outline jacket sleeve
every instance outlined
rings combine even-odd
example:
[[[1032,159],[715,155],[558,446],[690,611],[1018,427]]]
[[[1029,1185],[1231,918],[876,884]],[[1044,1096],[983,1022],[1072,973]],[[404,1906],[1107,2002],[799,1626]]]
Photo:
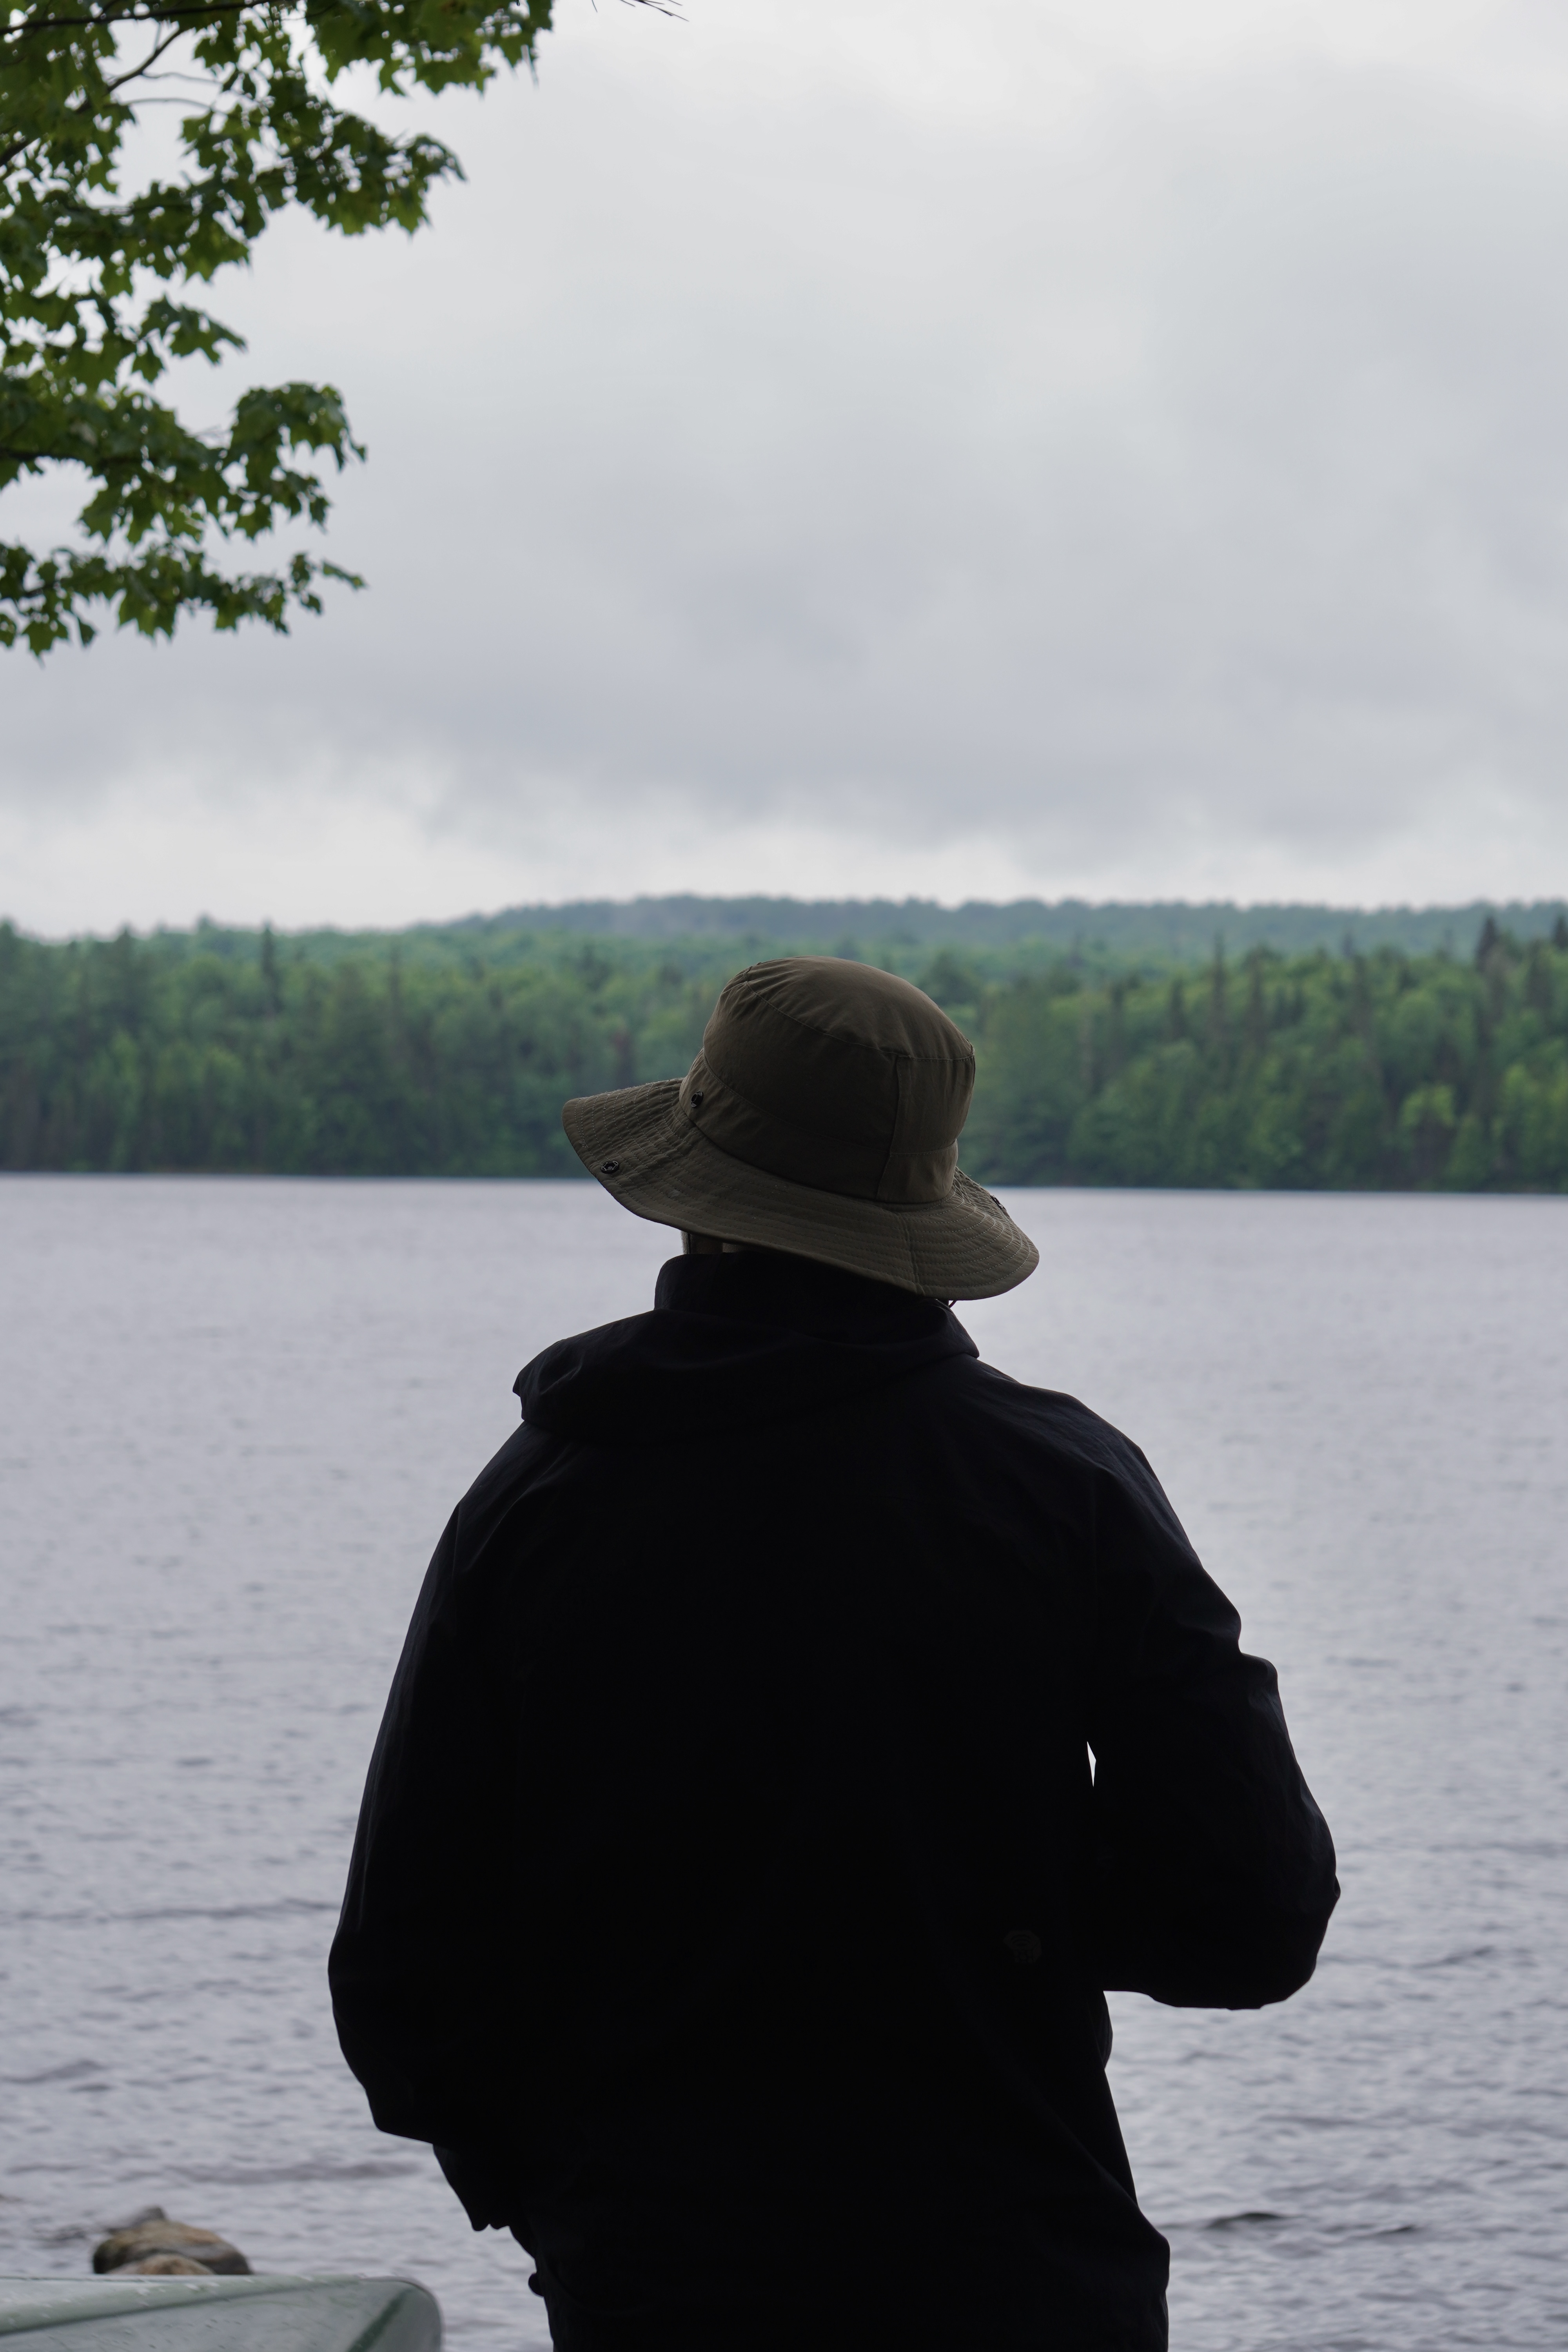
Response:
[[[1143,1456],[1123,1440],[1124,1454],[1101,1474],[1096,1515],[1095,1654],[1088,1730],[1096,1761],[1091,1906],[1101,1987],[1138,1991],[1173,2005],[1248,2009],[1286,1999],[1310,1979],[1338,1893],[1331,1838],[1293,1754],[1272,1665],[1240,1650],[1238,1614],[1203,1569]]]
[[[365,1785],[342,1910],[329,1964],[334,2015],[344,2056],[365,2089],[376,2125],[389,2134],[464,2147],[490,2137],[495,2112],[515,2095],[515,2028],[498,2011],[498,1993],[516,1969],[515,1865],[502,1822],[511,1771],[505,1749],[506,1694],[500,1685],[482,1577],[472,1575],[458,1510],[449,1523],[429,1568],[397,1667]]]

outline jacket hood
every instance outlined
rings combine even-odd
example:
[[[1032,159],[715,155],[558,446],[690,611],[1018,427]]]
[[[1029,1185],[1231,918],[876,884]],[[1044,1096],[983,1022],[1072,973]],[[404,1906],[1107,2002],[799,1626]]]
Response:
[[[750,1252],[673,1258],[659,1272],[654,1310],[555,1343],[525,1366],[514,1384],[526,1423],[554,1433],[602,1444],[654,1444],[694,1437],[764,1420],[785,1421],[829,1408],[949,1357],[978,1355],[975,1344],[945,1304],[797,1257]]]

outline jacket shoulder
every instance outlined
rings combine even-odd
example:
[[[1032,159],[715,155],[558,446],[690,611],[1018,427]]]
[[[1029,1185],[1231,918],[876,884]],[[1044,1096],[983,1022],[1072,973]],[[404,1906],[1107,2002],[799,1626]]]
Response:
[[[1153,1476],[1142,1451],[1121,1431],[1072,1394],[1032,1386],[978,1359],[958,1359],[942,1368],[946,1402],[994,1432],[999,1440],[1012,1439],[1047,1449],[1088,1470],[1105,1471],[1142,1483]]]

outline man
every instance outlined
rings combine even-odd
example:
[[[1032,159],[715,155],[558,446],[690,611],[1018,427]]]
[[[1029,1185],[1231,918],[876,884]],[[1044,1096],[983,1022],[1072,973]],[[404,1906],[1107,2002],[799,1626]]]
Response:
[[[1165,2345],[1166,2245],[1141,2215],[1106,2081],[1109,1988],[1181,2004],[1248,2008],[1286,1998],[1309,1978],[1337,1893],[1331,1839],[1293,1758],[1270,1666],[1240,1653],[1237,1615],[1201,1568],[1141,1453],[1072,1398],[1025,1388],[983,1364],[948,1302],[1006,1291],[1034,1270],[1037,1249],[955,1160],[974,1077],[972,1048],[941,1010],[906,982],[835,959],[760,964],[725,988],[688,1077],[568,1103],[563,1124],[585,1166],[630,1211],[684,1230],[688,1252],[662,1268],[654,1309],[548,1349],[518,1379],[524,1423],[457,1507],[422,1590],[372,1764],[331,1975],[341,2039],[383,2130],[432,2142],[475,2227],[509,2226],[531,2253],[560,2352],[753,2352],[753,2347],[948,2347],[963,2352],[1152,2352]]]

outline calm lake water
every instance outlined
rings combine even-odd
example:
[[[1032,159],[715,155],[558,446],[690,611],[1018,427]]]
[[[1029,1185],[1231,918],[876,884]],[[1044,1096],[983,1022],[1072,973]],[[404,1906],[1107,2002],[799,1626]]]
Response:
[[[0,2271],[80,2273],[100,2230],[146,2202],[232,2235],[259,2269],[402,2271],[436,2290],[458,2352],[547,2341],[520,2249],[469,2231],[425,2149],[377,2137],[335,2049],[323,1972],[364,1766],[409,1608],[449,1507],[515,1423],[514,1372],[552,1338],[645,1306],[670,1237],[620,1213],[594,1186],[0,1178],[5,1614],[0,1665]],[[1042,1272],[1011,1298],[961,1310],[989,1359],[1023,1379],[1076,1392],[1144,1445],[1205,1559],[1242,1609],[1248,1644],[1276,1659],[1299,1751],[1339,1840],[1345,1895],[1315,1981],[1286,2008],[1233,2018],[1118,1999],[1112,2079],[1145,2209],[1172,2240],[1174,2352],[1510,2352],[1568,2340],[1568,1201],[1052,1193],[1008,1196],[1044,1252]]]

